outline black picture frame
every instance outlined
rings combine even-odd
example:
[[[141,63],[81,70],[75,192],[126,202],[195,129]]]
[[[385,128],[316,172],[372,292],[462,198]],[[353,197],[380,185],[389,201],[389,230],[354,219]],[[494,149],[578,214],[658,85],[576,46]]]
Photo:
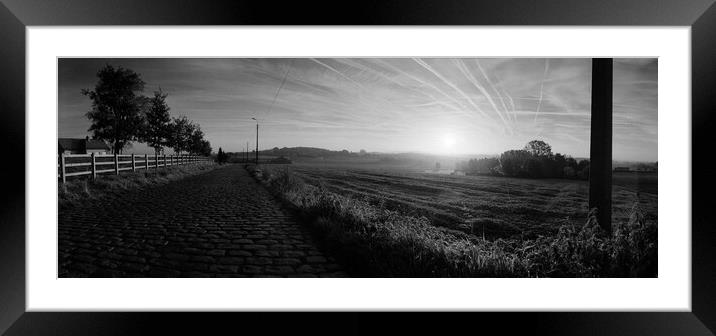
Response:
[[[266,331],[351,333],[381,331],[438,330],[442,333],[457,332],[466,325],[476,332],[496,328],[502,333],[525,332],[532,334],[695,335],[711,335],[716,328],[716,226],[712,225],[711,209],[716,205],[716,198],[709,194],[714,190],[713,168],[709,168],[713,129],[716,124],[716,96],[711,92],[716,86],[716,6],[713,0],[684,1],[676,0],[579,0],[425,1],[361,1],[349,5],[336,2],[293,2],[282,4],[267,1],[135,0],[76,0],[54,1],[28,0],[0,0],[0,136],[5,147],[4,155],[0,226],[0,331],[12,335],[39,334],[146,334],[158,326],[163,333],[201,331],[205,334],[220,330],[234,332],[251,327]],[[692,214],[692,312],[584,312],[443,314],[429,317],[393,314],[388,316],[369,313],[337,313],[330,316],[310,314],[249,314],[131,313],[31,313],[25,312],[25,62],[25,26],[49,26],[54,25],[486,25],[691,26],[692,65],[692,182]],[[665,223],[661,225],[686,225],[690,223]],[[391,322],[379,327],[376,322]]]

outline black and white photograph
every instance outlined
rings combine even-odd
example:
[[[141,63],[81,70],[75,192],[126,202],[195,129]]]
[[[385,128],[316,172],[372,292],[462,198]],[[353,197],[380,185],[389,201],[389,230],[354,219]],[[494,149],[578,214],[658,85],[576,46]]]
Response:
[[[202,278],[217,277],[442,278],[658,278],[658,72],[658,58],[483,58],[479,57],[245,58],[87,58],[61,57],[57,59],[58,80],[57,122],[58,278]]]

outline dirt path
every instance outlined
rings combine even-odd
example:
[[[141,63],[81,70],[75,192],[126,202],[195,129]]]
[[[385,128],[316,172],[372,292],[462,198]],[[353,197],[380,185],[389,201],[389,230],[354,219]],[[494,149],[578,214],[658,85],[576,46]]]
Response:
[[[239,166],[229,166],[166,184],[127,192],[118,197],[95,200],[85,206],[61,210],[59,216],[59,277],[292,277],[336,277],[347,276],[332,258],[324,256],[315,246],[308,233],[289,214],[285,213],[271,195]]]

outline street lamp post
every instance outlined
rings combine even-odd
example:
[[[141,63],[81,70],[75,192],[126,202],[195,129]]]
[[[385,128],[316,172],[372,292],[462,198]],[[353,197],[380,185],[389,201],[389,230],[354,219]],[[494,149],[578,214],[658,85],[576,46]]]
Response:
[[[258,140],[259,134],[258,135],[259,130],[259,126],[258,121],[256,118],[251,118],[251,119],[256,121],[256,156],[255,161],[256,159],[256,165],[258,165],[259,161],[259,157],[258,148],[259,148],[258,144]]]

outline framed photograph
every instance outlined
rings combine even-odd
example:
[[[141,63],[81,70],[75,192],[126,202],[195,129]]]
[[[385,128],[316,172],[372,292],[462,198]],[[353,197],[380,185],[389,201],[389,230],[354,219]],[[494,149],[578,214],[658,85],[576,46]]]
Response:
[[[604,333],[710,335],[716,323],[710,285],[713,279],[710,178],[704,170],[714,103],[710,90],[716,82],[715,7],[712,2],[664,2],[657,11],[639,0],[616,4],[608,10],[591,3],[550,4],[517,2],[359,7],[339,22],[316,14],[312,5],[271,14],[262,4],[185,2],[168,12],[162,1],[133,5],[74,1],[60,7],[40,2],[5,1],[1,9],[4,88],[1,99],[10,157],[24,157],[23,164],[8,165],[2,239],[3,257],[0,328],[10,333],[137,333],[148,323],[185,329],[269,323],[276,317],[245,312],[344,312],[329,322],[364,330],[379,318],[359,311],[470,312],[466,315],[443,315],[441,324],[475,323],[506,327],[507,332],[572,334],[600,328]],[[158,311],[244,312],[240,314],[201,316],[210,323],[175,322],[174,314],[140,314]],[[408,316],[391,319],[403,328],[430,328]],[[310,325],[325,322],[326,317],[302,315]]]

